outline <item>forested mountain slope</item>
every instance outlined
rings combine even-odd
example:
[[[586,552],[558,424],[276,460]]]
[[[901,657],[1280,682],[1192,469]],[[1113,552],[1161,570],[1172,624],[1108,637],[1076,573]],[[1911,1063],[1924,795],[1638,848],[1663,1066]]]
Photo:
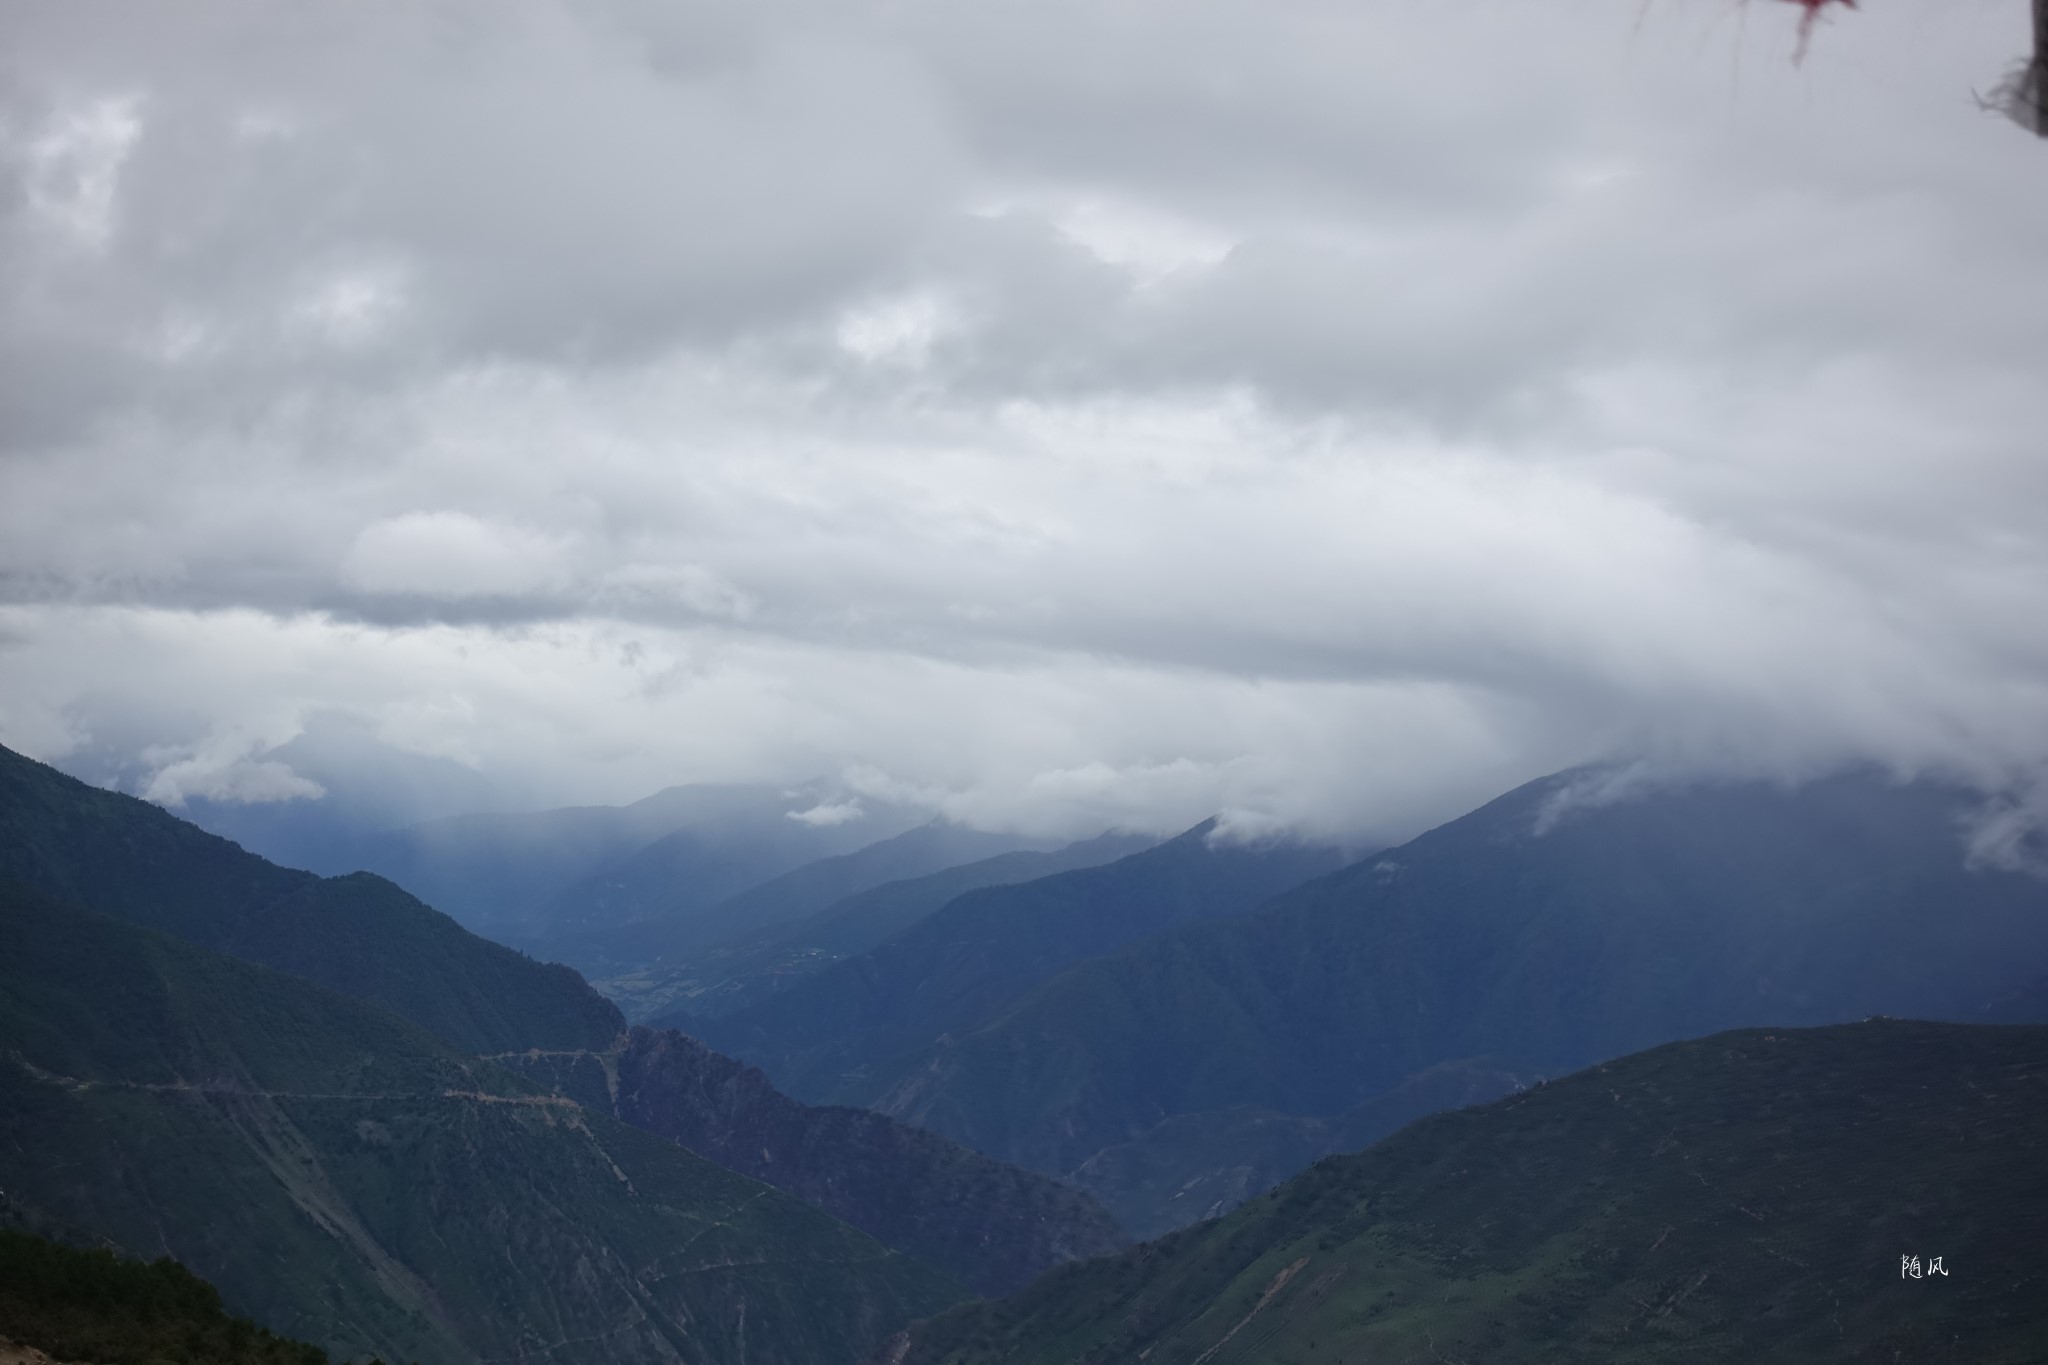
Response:
[[[505,1058],[521,1074],[734,1170],[778,1187],[907,1253],[948,1269],[977,1292],[992,1295],[1013,1292],[1055,1265],[1112,1251],[1128,1241],[1111,1218],[1090,1196],[1043,1175],[996,1161],[943,1138],[868,1110],[807,1106],[776,1091],[763,1074],[677,1033],[636,1027],[614,1050],[599,1054],[548,1054]]]
[[[11,878],[109,915],[300,976],[391,1008],[463,1050],[482,1053],[534,1047],[603,1047],[624,1027],[616,1010],[567,967],[543,964],[475,935],[385,880],[365,873],[329,879],[275,866],[142,800],[92,787],[11,751],[0,749],[0,877]]]
[[[894,1365],[1355,1365],[1383,1361],[1487,1362],[1491,1365],[1647,1365],[1686,1362],[2026,1365],[2048,1358],[2048,1279],[2040,1233],[2048,1223],[2048,1029],[1879,1022],[1815,1029],[1730,1032],[1618,1059],[1489,1105],[1424,1119],[1357,1155],[1332,1158],[1231,1215],[1110,1258],[1056,1271],[1010,1301],[961,1308],[912,1329],[873,1358]]]
[[[561,1362],[811,1362],[838,1358],[962,1294],[948,1277],[781,1193],[467,1056],[384,1009],[6,884],[0,886],[0,1188],[39,1223],[81,1230],[135,1252],[171,1255],[220,1287],[232,1310],[340,1353],[443,1365],[537,1354]]]
[[[469,933],[381,878],[363,874],[324,879],[274,867],[143,802],[91,788],[18,758],[0,772],[18,779],[0,791],[8,837],[0,858],[46,886],[82,891],[123,917],[156,924],[194,941],[395,1009],[466,1053],[619,1058],[625,1026],[615,1010],[566,967],[543,966]],[[787,1101],[764,1082],[723,1095],[714,1114],[692,1115],[690,1103],[713,1103],[695,1082],[663,1098],[663,1079],[679,1075],[674,1067],[639,1086],[647,1113],[662,1113],[670,1140],[721,1123],[754,1132],[800,1133],[808,1157],[800,1172],[762,1167],[758,1150],[697,1140],[685,1144],[713,1161],[759,1175],[866,1227],[891,1246],[925,1252],[948,1247],[947,1267],[985,1290],[1006,1289],[1072,1255],[1102,1252],[1123,1241],[1113,1221],[1087,1196],[877,1115],[856,1125],[865,1140],[840,1151],[816,1138],[841,1120]],[[580,1096],[612,1115],[612,1096],[585,1088]],[[708,1055],[705,1063],[738,1072],[738,1065]],[[615,1116],[646,1127],[638,1109]],[[855,1192],[851,1200],[822,1198],[833,1191]]]
[[[38,1350],[56,1361],[116,1365],[329,1365],[326,1353],[316,1346],[278,1337],[257,1325],[224,1312],[218,1290],[167,1257],[146,1263],[98,1249],[72,1247],[0,1225],[0,1359],[7,1359],[6,1342]]]

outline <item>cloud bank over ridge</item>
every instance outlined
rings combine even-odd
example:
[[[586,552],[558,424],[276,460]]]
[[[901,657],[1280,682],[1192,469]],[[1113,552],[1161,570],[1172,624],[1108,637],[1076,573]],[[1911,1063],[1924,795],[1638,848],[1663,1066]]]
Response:
[[[1964,774],[2030,810],[2048,760],[2048,253],[2043,151],[1971,103],[2020,43],[2021,5],[1889,6],[1826,23],[1795,68],[1793,7],[1611,0],[1566,12],[1497,3],[845,4],[517,0],[513,3],[5,7],[0,25],[0,741],[53,760],[124,747],[127,782],[159,799],[314,799],[316,784],[260,757],[323,716],[560,801],[629,800],[674,781],[794,781],[820,773],[978,823],[1081,832],[1112,822],[1169,830],[1209,814],[1390,838],[1539,772],[1618,753],[1699,769],[1796,773],[1851,760]]]

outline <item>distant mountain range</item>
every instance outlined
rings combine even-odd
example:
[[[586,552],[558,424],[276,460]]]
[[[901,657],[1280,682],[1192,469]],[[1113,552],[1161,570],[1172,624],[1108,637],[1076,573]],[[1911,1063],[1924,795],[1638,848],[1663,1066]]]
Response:
[[[1731,1328],[1735,1310],[1701,1285],[1662,1290],[1663,1254],[1600,1261],[1640,1229],[1591,1197],[1560,1142],[1615,1154],[1648,1219],[1678,1205],[1663,1166],[1628,1158],[1646,1114],[1713,1129],[1712,1103],[1730,1107],[1727,1151],[1758,1161],[1748,1124],[1774,1113],[1850,1171],[1887,1172],[1853,1137],[1852,1103],[1813,1076],[1937,1069],[1943,1055],[1998,1109],[1959,1189],[1994,1186],[2036,1116],[1969,1038],[2038,1038],[2035,1030],[1876,1025],[1787,1033],[1872,1016],[2048,1023],[2048,881],[1965,856],[1976,799],[1962,790],[1856,772],[1805,784],[1626,785],[1612,769],[1544,778],[1402,846],[1359,859],[1311,846],[1226,840],[1208,823],[1159,844],[1122,834],[1056,848],[790,790],[678,788],[631,808],[454,818],[404,830],[388,867],[465,886],[470,908],[522,946],[575,946],[649,1027],[634,1027],[574,971],[480,937],[374,872],[322,877],[278,867],[165,813],[0,749],[0,1214],[149,1254],[170,1250],[273,1332],[423,1362],[845,1359],[970,1293],[1016,1295],[1004,1304],[943,1314],[890,1346],[904,1360],[1304,1360],[1379,1355],[1560,1361],[1597,1336],[1610,1358],[1799,1358],[1819,1294],[1847,1294],[1811,1260],[1849,1235],[1811,1213],[1813,1180],[1771,1186],[1802,1232],[1757,1244],[1793,1265],[1784,1327]],[[1981,1330],[1854,1296],[1873,1326],[1841,1340],[1871,1361],[1940,1358],[1941,1331],[2004,1351],[2027,1316],[1993,1295]],[[1394,1152],[1418,1203],[1363,1193],[1340,1218],[1271,1224],[1344,1151]],[[1599,1065],[1636,1069],[1660,1110],[1618,1086],[1612,1112],[1580,1102],[1529,1131],[1499,1119],[1470,1145],[1438,1110],[1515,1115],[1570,1088],[1543,1079]],[[1614,1059],[1681,1039],[1759,1026],[1792,1068],[1724,1074],[1685,1048]],[[1526,1218],[1469,1163],[1492,1143],[1541,1161],[1486,1160],[1536,1183]],[[1237,1209],[1228,1219],[1104,1261],[1129,1232],[1151,1237]],[[1473,1154],[1465,1167],[1428,1166],[1415,1132]],[[1997,1218],[1958,1227],[1975,1257],[2007,1235]],[[1695,1255],[1728,1230],[1673,1226],[1669,1246]]]
[[[848,896],[885,884],[1013,850],[1043,850],[1055,844],[931,821],[844,852],[817,853],[826,835],[785,818],[756,830],[690,829],[668,834],[601,872],[560,890],[534,913],[522,937],[597,975],[675,962],[720,941],[800,920]],[[834,842],[856,839],[834,827]]]
[[[574,807],[526,813],[479,812],[438,818],[387,830],[337,829],[320,836],[318,819],[301,812],[285,824],[293,837],[274,840],[281,848],[315,848],[329,871],[372,871],[492,939],[602,977],[627,976],[623,996],[650,970],[662,983],[691,973],[695,956],[711,945],[797,922],[872,888],[1013,852],[1049,852],[1062,842],[968,829],[889,803],[848,795],[830,783],[808,783],[796,787],[692,786],[670,788],[625,807]],[[266,824],[206,807],[202,813],[225,830]]]
[[[358,836],[350,846],[351,866],[382,874],[470,926],[527,942],[568,938],[606,961],[607,933],[646,916],[705,908],[817,859],[848,853],[926,822],[927,814],[846,796],[827,783],[792,788],[704,785],[672,787],[629,805],[574,807],[519,814],[471,813]]]
[[[968,891],[1037,880],[1061,872],[1102,865],[1153,846],[1158,841],[1146,836],[1111,833],[1048,851],[1013,851],[867,887],[799,918],[776,922],[684,954],[676,965],[655,965],[596,983],[635,1021],[673,1012],[694,1020],[728,1015],[781,994],[834,963],[880,945]],[[929,825],[887,842],[894,844],[927,835]],[[859,854],[827,863],[852,862]]]
[[[1675,1365],[1679,1362],[2026,1365],[2048,1358],[2048,1300],[2041,1236],[2048,1215],[2048,1029],[1876,1022],[1817,1029],[1735,1031],[1620,1058],[1485,1106],[1424,1119],[1357,1155],[1331,1158],[1229,1216],[1104,1260],[1061,1268],[1009,1301],[960,1307],[908,1331],[872,1356],[873,1365],[1262,1365],[1278,1362],[1487,1362],[1492,1365]]]
[[[1217,841],[1210,821],[1174,839],[1115,861],[1017,884],[969,890],[879,945],[827,968],[759,1005],[708,1021],[681,1013],[662,1020],[761,1067],[790,1093],[816,1101],[866,1104],[885,1093],[902,1060],[982,1026],[1028,991],[1069,966],[1171,928],[1246,913],[1277,892],[1338,866],[1343,857],[1333,849],[1285,844],[1250,846]]]
[[[2048,883],[2016,872],[1965,865],[1966,793],[1857,773],[1792,788],[1764,783],[1692,785],[1609,802],[1575,797],[1598,788],[1597,773],[1538,781],[1405,845],[1294,888],[1255,913],[1219,914],[1106,951],[1064,921],[1044,956],[1027,937],[1033,898],[1114,875],[1129,882],[1075,922],[1109,922],[1154,894],[1184,905],[1203,883],[1182,842],[1104,868],[966,897],[868,954],[840,963],[770,1003],[688,1026],[804,1098],[864,1104],[1092,1190],[1139,1237],[1221,1212],[1326,1153],[1360,1145],[1439,1105],[1489,1098],[1519,1083],[1670,1040],[1751,1024],[1820,1024],[1884,1013],[1965,1021],[2039,977],[2048,961]],[[978,902],[988,924],[966,927]]]

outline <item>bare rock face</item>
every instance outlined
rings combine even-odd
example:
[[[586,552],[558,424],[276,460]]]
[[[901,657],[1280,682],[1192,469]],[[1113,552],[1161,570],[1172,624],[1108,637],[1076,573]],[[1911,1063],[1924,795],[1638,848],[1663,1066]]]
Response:
[[[619,1119],[669,1139],[722,1166],[778,1187],[893,1246],[950,1271],[983,1295],[1007,1295],[1057,1264],[1116,1251],[1125,1241],[1112,1218],[1090,1197],[1053,1179],[987,1158],[944,1138],[864,1109],[807,1106],[778,1092],[764,1075],[676,1031],[634,1028],[617,1060],[615,1107]]]

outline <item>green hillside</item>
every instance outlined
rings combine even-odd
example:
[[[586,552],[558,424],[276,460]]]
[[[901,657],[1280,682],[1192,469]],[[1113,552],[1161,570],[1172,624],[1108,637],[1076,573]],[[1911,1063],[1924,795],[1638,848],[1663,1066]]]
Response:
[[[1274,894],[1332,869],[1342,860],[1335,850],[1300,846],[1248,847],[1210,843],[1211,821],[1172,840],[1116,861],[1017,884],[969,891],[868,952],[840,962],[761,1004],[712,1021],[677,1016],[667,1022],[763,1069],[783,1090],[814,1101],[870,1105],[898,1059],[977,1026],[1038,984],[1077,962],[1179,925],[1245,914]]]
[[[0,875],[118,918],[289,972],[388,1007],[464,1050],[481,1053],[532,1047],[602,1047],[624,1028],[618,1013],[567,967],[543,964],[472,934],[390,883],[366,873],[328,879],[275,866],[144,801],[89,786],[0,747]]]
[[[108,1250],[73,1248],[16,1230],[0,1228],[0,1340],[33,1347],[60,1361],[89,1361],[97,1365],[328,1365],[326,1354],[318,1347],[277,1337],[258,1325],[225,1313],[217,1290],[167,1257],[148,1263],[118,1257]]]
[[[1413,1116],[1392,1100],[1441,1067],[1457,1067],[1481,1085],[1554,1074],[1670,1040],[1753,1024],[1815,1025],[1884,1014],[1969,1021],[2048,965],[2048,881],[1965,863],[1963,833],[1970,799],[1950,789],[1853,774],[1792,789],[1766,784],[1704,785],[1558,811],[1589,776],[1578,773],[1533,784],[1405,845],[1298,888],[1255,915],[1185,928],[1073,967],[981,1026],[897,1060],[869,1081],[868,1103],[1006,1160],[1080,1181],[1140,1233],[1209,1211],[1193,1201],[1160,1201],[1190,1183],[1226,1184],[1264,1157],[1244,1150],[1236,1110],[1332,1121],[1335,1139],[1365,1142]],[[1228,1139],[1209,1146],[1189,1136],[1206,1124]]]
[[[710,1164],[670,1142],[579,1107],[452,1048],[392,1013],[289,977],[71,907],[14,884],[0,887],[0,1188],[39,1225],[71,1228],[145,1255],[169,1254],[217,1285],[234,1311],[343,1355],[375,1354],[436,1365],[545,1353],[550,1361],[746,1361],[803,1364],[838,1358],[962,1294],[945,1276],[774,1190]]]
[[[876,1357],[896,1365],[1327,1365],[1404,1362],[1570,1365],[1742,1362],[1746,1365],[2011,1365],[2048,1360],[2048,1029],[1880,1021],[1818,1029],[1732,1032],[1632,1055],[1486,1106],[1427,1118],[1358,1155],[1330,1159],[1235,1213],[1117,1256],[1055,1271],[1012,1300],[957,1309],[915,1328]],[[1901,1276],[1901,1257],[1918,1257],[1921,1277]]]
[[[1395,1088],[1330,1118],[1289,1114],[1249,1105],[1177,1115],[1164,1119],[1131,1140],[1105,1146],[1079,1165],[1067,1178],[1115,1212],[1135,1239],[1146,1240],[1198,1220],[1220,1216],[1328,1154],[1360,1148],[1427,1114],[1491,1100],[1519,1088],[1524,1078],[1483,1061],[1447,1062],[1411,1077]]]

